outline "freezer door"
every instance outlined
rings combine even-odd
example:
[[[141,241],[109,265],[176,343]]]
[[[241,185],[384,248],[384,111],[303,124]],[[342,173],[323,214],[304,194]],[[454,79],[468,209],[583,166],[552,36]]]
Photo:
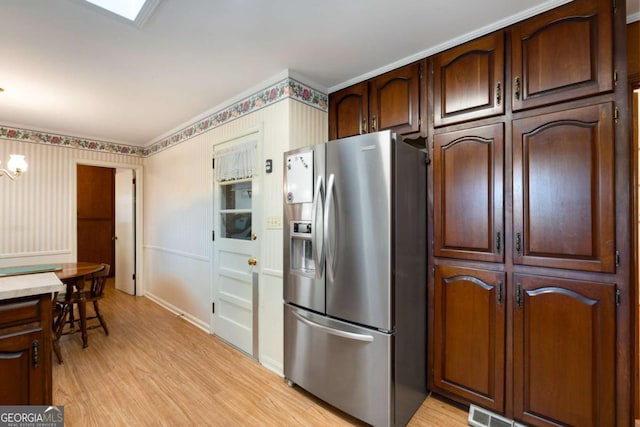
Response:
[[[393,389],[391,372],[393,335],[386,334],[337,321],[296,308],[286,304],[284,321],[285,335],[284,371],[285,377],[321,399],[355,417],[375,426],[386,426],[393,425]]]
[[[392,307],[391,255],[392,145],[392,133],[386,131],[333,141],[326,144],[326,172],[327,186],[324,217],[325,235],[327,306],[327,315],[348,321],[388,331],[393,330]]]

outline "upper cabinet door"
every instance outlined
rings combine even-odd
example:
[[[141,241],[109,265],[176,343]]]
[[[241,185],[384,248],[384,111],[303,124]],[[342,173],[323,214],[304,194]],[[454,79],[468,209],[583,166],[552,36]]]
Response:
[[[467,43],[437,55],[433,59],[434,85],[434,126],[440,126],[504,113],[504,33],[501,31]]]
[[[368,108],[369,102],[367,82],[363,82],[330,94],[329,99],[329,140],[338,139],[363,134],[368,132],[367,122],[369,113]]]
[[[527,20],[512,28],[512,77],[513,107],[514,111],[592,95],[613,90],[612,21],[611,1],[584,1],[578,0]]]
[[[514,263],[521,264],[611,273],[615,273],[615,201],[614,134],[611,102],[531,117],[513,121],[513,179]]]
[[[384,74],[369,81],[370,121],[370,132],[392,129],[399,134],[408,134],[420,131],[420,104],[421,100],[420,89],[421,63],[418,62]]]
[[[503,123],[434,135],[434,224],[435,232],[434,255],[440,257],[448,257],[493,262],[503,262],[504,258],[503,196],[504,164]]]

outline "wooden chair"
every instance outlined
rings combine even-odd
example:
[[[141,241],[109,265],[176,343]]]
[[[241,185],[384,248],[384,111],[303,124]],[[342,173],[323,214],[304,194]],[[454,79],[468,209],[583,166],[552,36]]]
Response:
[[[106,285],[106,280],[111,267],[107,264],[103,264],[103,268],[89,276],[91,281],[89,289],[76,289],[70,294],[60,295],[56,299],[53,316],[54,316],[53,326],[53,348],[59,362],[62,363],[62,359],[59,346],[59,340],[60,336],[77,332],[82,332],[83,338],[83,348],[87,347],[86,330],[102,327],[106,335],[110,335],[108,329],[99,307],[99,300],[103,298]],[[95,315],[90,317],[86,317],[86,303],[92,302]],[[87,321],[97,319],[99,323],[91,326],[87,325]],[[75,319],[74,310],[74,306],[78,306],[79,319]],[[76,322],[80,324],[80,328],[76,329],[75,325]],[[65,325],[69,325],[69,327],[65,332]],[[84,300],[84,308],[81,306]]]

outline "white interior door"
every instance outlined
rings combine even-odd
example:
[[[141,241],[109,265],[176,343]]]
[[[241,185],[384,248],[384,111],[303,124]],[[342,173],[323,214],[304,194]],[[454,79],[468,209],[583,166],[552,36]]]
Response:
[[[135,208],[134,199],[134,171],[130,169],[117,168],[115,182],[116,190],[116,205],[115,209],[116,213],[115,223],[116,239],[116,249],[115,288],[132,295],[135,295],[135,282],[134,278],[135,268],[135,217],[134,212]]]
[[[235,347],[257,359],[258,355],[258,331],[259,247],[257,225],[261,223],[259,217],[260,195],[258,182],[255,176],[250,178],[214,182],[214,253],[213,296],[215,307],[212,322],[212,332]]]

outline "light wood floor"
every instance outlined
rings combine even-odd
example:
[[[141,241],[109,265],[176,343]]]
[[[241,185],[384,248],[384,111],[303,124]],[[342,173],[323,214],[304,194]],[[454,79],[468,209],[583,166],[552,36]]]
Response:
[[[108,338],[101,329],[89,330],[89,347],[82,350],[80,334],[62,336],[60,344],[64,363],[59,365],[54,356],[53,367],[53,400],[55,405],[64,405],[66,426],[186,426],[341,426],[360,425],[356,420],[330,407],[299,388],[288,388],[283,379],[248,357],[143,297],[132,297],[114,289],[111,282],[101,306],[110,331]],[[466,426],[467,412],[429,396],[410,422],[409,426]]]

